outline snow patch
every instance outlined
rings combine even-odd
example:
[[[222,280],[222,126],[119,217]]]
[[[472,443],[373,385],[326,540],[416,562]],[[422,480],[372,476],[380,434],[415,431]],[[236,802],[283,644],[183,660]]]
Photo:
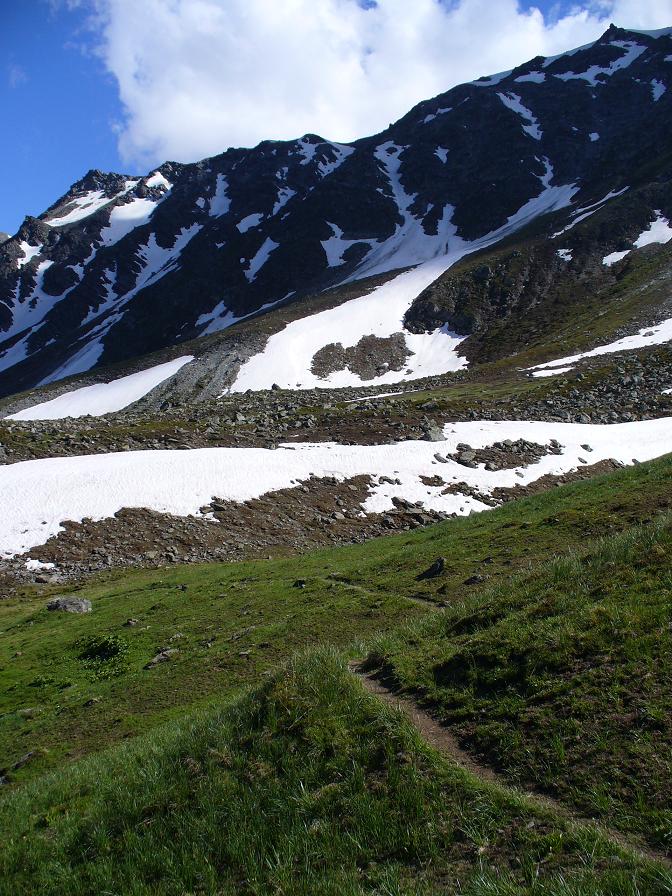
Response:
[[[173,185],[159,171],[155,171],[145,182],[147,187],[154,188],[162,187],[168,191],[172,189]]]
[[[609,45],[625,50],[624,54],[618,59],[614,61],[607,67],[594,65],[582,73],[567,72],[553,75],[559,79],[565,81],[577,79],[586,80],[590,86],[595,87],[603,83],[597,78],[604,77],[609,77],[618,71],[629,67],[640,55],[646,51],[647,47],[632,41],[612,41]]]
[[[629,254],[631,250],[624,250],[611,253],[604,257],[601,263],[606,266],[611,266],[616,263],[620,261],[624,258]]]
[[[653,101],[656,102],[659,100],[666,91],[666,85],[662,82],[654,78],[651,82]]]
[[[592,132],[589,134],[589,138],[591,142],[595,142],[599,140],[601,135],[597,132]]]
[[[35,571],[52,570],[55,568],[55,564],[50,562],[42,562],[36,559],[28,558],[25,562],[25,566],[26,570],[31,571]]]
[[[137,401],[158,385],[177,373],[182,367],[194,359],[191,354],[106,383],[100,383],[80,388],[60,395],[52,400],[35,405],[8,416],[6,419],[27,421],[34,420],[53,420],[86,416],[99,416],[120,410]]]
[[[209,214],[213,217],[218,217],[227,213],[230,209],[231,201],[228,196],[227,192],[228,188],[228,182],[225,176],[221,173],[217,175],[215,191],[213,196],[210,200],[209,207]]]
[[[573,219],[570,224],[552,235],[551,238],[554,239],[562,235],[570,230],[582,221],[601,209],[608,201],[621,195],[629,189],[627,186],[617,191],[612,191],[600,200],[587,206],[573,210],[570,215]]]
[[[439,159],[442,163],[446,164],[449,150],[446,148],[438,146],[435,150],[435,154]]]
[[[153,200],[142,198],[135,198],[130,202],[113,208],[111,212],[108,226],[101,230],[100,238],[103,245],[110,246],[118,242],[134,229],[147,223],[158,203]]]
[[[567,373],[573,370],[573,366],[567,366],[565,367],[561,367],[550,369],[545,369],[534,371],[532,375],[535,377],[547,377]]]
[[[271,215],[274,216],[283,208],[292,197],[296,195],[296,191],[285,185],[278,190],[278,196],[272,210]]]
[[[252,282],[261,268],[265,265],[270,255],[280,244],[267,237],[257,252],[250,261],[247,268],[244,273],[248,281]]]
[[[446,114],[452,111],[453,107],[438,108],[434,113],[428,113],[423,120],[422,124],[426,124],[437,118],[438,116]]]
[[[326,240],[322,240],[321,244],[327,256],[327,263],[329,267],[338,267],[344,263],[343,254],[353,245],[364,242],[368,244],[370,248],[375,241],[356,239],[343,239],[343,230],[335,224],[330,222],[326,222],[332,230],[333,236]]]
[[[663,344],[672,340],[672,318],[663,321],[658,325],[641,329],[636,334],[622,338],[614,342],[597,347],[591,350],[538,365],[528,369],[533,371],[553,369],[555,371],[558,366],[574,365],[582,359],[624,351],[633,350]]]
[[[241,219],[236,226],[240,233],[245,233],[254,227],[258,226],[265,216],[261,213],[253,213]]]
[[[545,81],[546,77],[545,73],[536,71],[516,77],[514,80],[517,83],[542,83]]]
[[[106,196],[104,191],[89,191],[84,195],[73,200],[76,208],[64,215],[45,219],[46,223],[53,227],[58,227],[77,222],[93,214],[107,204],[113,201],[115,197],[110,197]]]
[[[572,250],[566,249],[558,249],[556,255],[565,261],[570,262],[573,256]]]
[[[474,81],[468,83],[472,86],[483,87],[488,87],[497,85],[511,75],[513,70],[510,70],[498,73],[485,78]]]
[[[291,292],[280,299],[268,302],[257,309],[245,315],[237,316],[231,311],[227,307],[223,300],[210,312],[200,315],[196,322],[196,326],[200,326],[207,325],[199,335],[203,336],[215,333],[224,330],[238,322],[257,315],[269,310],[290,298],[295,293]]]
[[[667,220],[658,209],[655,213],[656,217],[646,230],[642,232],[635,242],[633,248],[641,248],[648,245],[655,244],[665,244],[672,239],[672,228]],[[633,250],[626,250],[612,253],[604,257],[602,263],[607,266],[610,266],[626,257]]]
[[[321,177],[326,177],[335,171],[345,160],[349,156],[354,152],[354,147],[337,143],[329,142],[328,144],[334,150],[335,156],[334,160],[329,162],[319,161],[317,165],[317,169]]]
[[[29,263],[31,259],[39,255],[43,247],[43,243],[36,246],[32,246],[25,241],[21,241],[19,245],[24,254],[24,258],[17,259],[17,266],[20,268]]]
[[[498,96],[502,103],[509,109],[521,117],[527,124],[523,125],[523,131],[536,140],[541,140],[542,134],[538,121],[531,111],[525,107],[522,103],[521,97],[513,93],[506,94],[498,92]]]
[[[64,520],[108,519],[124,507],[140,507],[181,516],[199,516],[199,509],[215,497],[240,503],[295,485],[311,476],[333,476],[341,480],[364,474],[375,477],[370,493],[362,505],[364,513],[389,512],[395,498],[418,502],[426,508],[446,513],[466,514],[488,508],[482,501],[464,494],[444,494],[446,481],[461,482],[488,495],[496,488],[527,485],[544,475],[562,475],[581,466],[586,444],[591,445],[593,462],[612,458],[623,463],[649,460],[668,452],[672,435],[672,417],[610,426],[519,421],[469,422],[446,425],[443,442],[407,441],[392,445],[361,446],[329,443],[284,445],[274,451],[260,448],[209,448],[186,451],[158,450],[35,460],[0,467],[0,492],[3,496],[3,513],[0,517],[0,555],[9,556],[27,552],[61,532]],[[461,441],[480,449],[507,438],[528,440],[545,445],[555,438],[562,446],[562,453],[545,455],[535,462],[517,469],[486,471],[483,465],[468,469],[450,459],[440,465],[434,456],[453,454]],[[419,478],[438,474],[445,480],[440,486],[428,486]],[[399,480],[399,486],[380,479]]]

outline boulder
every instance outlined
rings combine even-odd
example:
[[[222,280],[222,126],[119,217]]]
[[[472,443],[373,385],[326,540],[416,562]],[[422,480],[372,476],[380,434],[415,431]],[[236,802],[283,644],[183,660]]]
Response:
[[[49,611],[66,612],[80,614],[92,612],[92,605],[91,601],[87,599],[69,596],[57,596],[48,601],[46,606]]]

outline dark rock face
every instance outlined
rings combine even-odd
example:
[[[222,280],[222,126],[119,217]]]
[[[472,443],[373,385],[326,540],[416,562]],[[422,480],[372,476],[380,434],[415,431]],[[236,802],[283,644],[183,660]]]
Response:
[[[551,60],[534,59],[505,76],[462,85],[419,105],[381,134],[342,146],[310,134],[291,142],[265,141],[253,149],[234,149],[192,165],[166,163],[146,177],[134,178],[92,170],[38,218],[27,217],[17,234],[0,245],[0,396],[155,350],[219,329],[271,303],[294,301],[346,280],[402,267],[443,254],[456,238],[472,241],[498,229],[547,187],[562,187],[586,204],[614,191],[671,176],[672,88],[660,93],[671,72],[672,39],[611,29],[589,48]],[[429,292],[405,322],[410,330],[441,322],[463,334],[477,331],[485,317],[518,313],[532,294],[544,293],[560,262],[511,257],[446,286],[441,295]],[[549,209],[530,207],[529,217]]]

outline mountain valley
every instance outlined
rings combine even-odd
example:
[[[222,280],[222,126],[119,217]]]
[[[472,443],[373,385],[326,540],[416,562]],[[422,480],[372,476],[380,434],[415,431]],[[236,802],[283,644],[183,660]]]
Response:
[[[90,171],[39,217],[27,217],[15,235],[0,234],[0,495],[0,894],[220,894],[637,896],[672,892],[671,568],[672,452],[672,31],[630,31],[612,25],[596,43],[466,84],[421,103],[382,133],[346,144],[308,135],[291,142],[267,141],[190,164],[166,162],[143,177]]]

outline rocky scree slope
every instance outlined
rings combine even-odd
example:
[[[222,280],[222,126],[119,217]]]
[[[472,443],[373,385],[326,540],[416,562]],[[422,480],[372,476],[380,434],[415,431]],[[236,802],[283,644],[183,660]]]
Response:
[[[166,163],[143,178],[91,171],[39,218],[27,218],[18,233],[0,246],[0,393],[5,395],[222,330],[242,317],[267,310],[272,304],[294,304],[325,289],[442,257],[460,257],[556,209],[586,207],[629,190],[665,183],[670,175],[672,38],[669,32],[635,33],[612,26],[596,43],[553,59],[536,58],[505,74],[462,85],[419,105],[381,134],[345,146],[311,135],[289,142],[266,141],[253,149],[235,149],[195,164]],[[407,320],[408,333],[440,320],[467,336],[475,326],[473,316],[461,312],[428,320],[414,312]],[[497,317],[496,300],[484,303],[484,315]],[[347,356],[320,358],[328,364],[352,362]]]

